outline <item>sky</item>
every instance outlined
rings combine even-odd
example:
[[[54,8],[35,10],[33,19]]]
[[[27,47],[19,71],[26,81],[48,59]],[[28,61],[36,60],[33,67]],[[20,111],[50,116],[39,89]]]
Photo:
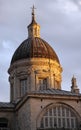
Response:
[[[77,85],[79,88],[81,93],[81,0],[0,0],[0,102],[9,102],[10,100],[10,85],[8,80],[9,76],[7,71],[10,65],[11,59],[17,47],[28,37],[27,26],[30,24],[31,20],[31,8],[33,5],[37,8],[35,9],[36,19],[37,23],[41,26],[41,38],[47,41],[53,48],[59,57],[60,63],[63,69],[62,76],[62,84],[61,86],[63,90],[71,91],[71,80],[74,74],[77,80]]]

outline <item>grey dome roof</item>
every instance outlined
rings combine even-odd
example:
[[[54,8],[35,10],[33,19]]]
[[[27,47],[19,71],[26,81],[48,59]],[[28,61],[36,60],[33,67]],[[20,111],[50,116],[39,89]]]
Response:
[[[59,63],[59,61],[58,57],[55,52],[49,44],[44,40],[38,37],[31,37],[33,38],[29,38],[22,42],[18,48],[16,50],[12,58],[11,63],[12,64],[17,61],[30,58],[46,58],[50,59],[55,60]]]

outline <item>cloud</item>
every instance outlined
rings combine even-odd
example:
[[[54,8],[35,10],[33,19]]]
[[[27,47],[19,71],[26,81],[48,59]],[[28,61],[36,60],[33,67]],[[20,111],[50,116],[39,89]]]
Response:
[[[81,0],[72,0],[73,3],[77,6],[80,11],[81,9]]]

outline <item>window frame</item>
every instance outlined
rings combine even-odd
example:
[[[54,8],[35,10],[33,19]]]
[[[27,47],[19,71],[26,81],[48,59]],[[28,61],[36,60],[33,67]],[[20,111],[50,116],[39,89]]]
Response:
[[[40,122],[40,124],[43,124],[39,126],[42,128],[43,125],[43,128],[75,128],[73,129],[77,128],[77,117],[74,111],[68,107],[60,104],[61,105],[53,106],[47,109],[45,113],[43,114],[42,119]],[[45,121],[46,117],[48,119],[48,123],[47,125]],[[50,124],[50,117],[52,120],[52,124]],[[67,110],[69,114],[68,116],[67,114]],[[59,113],[59,109],[60,111],[60,116]],[[52,113],[50,113],[51,110]],[[60,125],[59,123],[60,120]],[[55,113],[56,111],[56,115]],[[63,113],[64,111],[64,115]]]

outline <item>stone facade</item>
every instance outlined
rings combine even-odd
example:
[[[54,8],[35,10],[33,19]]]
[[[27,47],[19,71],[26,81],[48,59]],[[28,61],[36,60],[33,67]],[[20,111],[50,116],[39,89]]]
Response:
[[[24,97],[22,103],[20,102],[17,107],[16,109],[17,111],[17,117],[18,123],[17,123],[19,126],[21,130],[23,129],[26,130],[26,129],[29,130],[37,130],[37,129],[42,127],[40,127],[41,123],[41,120],[44,114],[48,109],[58,105],[64,107],[64,106],[70,110],[76,115],[77,119],[77,130],[79,126],[80,128],[81,118],[81,98],[80,98],[77,96],[62,96],[64,95],[60,96],[61,95],[57,96],[53,95],[35,94],[31,94],[31,93],[25,96],[27,97]],[[24,101],[24,105],[23,103]]]
[[[79,122],[77,123],[80,123],[81,119],[80,118],[81,115],[78,113],[81,113],[81,108],[80,110],[81,104],[81,103],[76,103],[78,102],[74,100],[74,101],[71,100],[70,102],[67,98],[67,102],[65,99],[65,96],[63,100],[62,98],[62,102],[60,99],[52,98],[54,99],[42,99],[42,102],[40,97],[37,101],[37,99],[31,99],[31,108],[32,108],[31,112],[32,126],[31,124],[32,129],[31,127],[32,130],[37,130],[37,128],[40,128],[40,123],[43,115],[47,110],[48,108],[54,106],[52,105],[56,106],[55,105],[57,106],[57,104],[65,105],[69,108],[74,110],[73,111],[77,114],[77,117]],[[60,96],[59,98],[61,98]]]
[[[7,108],[4,109],[3,107],[2,110],[0,106],[0,120],[3,119],[3,120],[6,119],[8,120],[7,128],[13,130],[14,130],[15,126],[14,128],[15,124],[15,121],[13,109],[11,110]],[[0,130],[2,126],[1,125],[1,121],[0,124]],[[3,130],[3,129],[2,128],[2,130]]]
[[[9,71],[8,71],[10,75],[9,79],[11,86],[11,102],[16,101],[21,98],[21,92],[20,88],[21,90],[20,81],[23,79],[27,79],[25,78],[29,77],[29,83],[27,85],[28,92],[31,91],[42,89],[43,89],[43,87],[42,85],[40,89],[39,80],[43,79],[47,79],[47,86],[45,87],[50,88],[61,89],[61,79],[62,81],[61,77],[62,67],[55,61],[43,58],[39,58],[39,60],[35,58],[34,58],[30,60],[26,60],[17,62],[10,66]]]

